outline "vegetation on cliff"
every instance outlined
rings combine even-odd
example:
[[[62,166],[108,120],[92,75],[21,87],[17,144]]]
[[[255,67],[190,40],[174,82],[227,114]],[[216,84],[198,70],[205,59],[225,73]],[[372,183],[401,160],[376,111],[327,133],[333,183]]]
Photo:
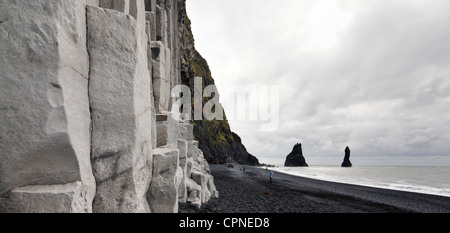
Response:
[[[199,142],[199,147],[203,152],[209,163],[217,163],[236,162],[242,164],[255,165],[259,165],[258,159],[252,155],[248,153],[239,136],[231,131],[226,115],[224,120],[215,120],[209,121],[205,119],[198,121],[194,121],[194,136]],[[193,94],[194,92],[194,77],[202,77],[203,88],[210,85],[214,85],[215,83],[207,62],[195,48],[194,38],[191,29],[191,23],[186,13],[185,4],[180,11],[180,25],[184,25],[180,27],[181,41],[180,42],[182,55],[181,60],[181,80],[183,84],[189,86]],[[208,101],[212,98],[203,98],[203,107]]]

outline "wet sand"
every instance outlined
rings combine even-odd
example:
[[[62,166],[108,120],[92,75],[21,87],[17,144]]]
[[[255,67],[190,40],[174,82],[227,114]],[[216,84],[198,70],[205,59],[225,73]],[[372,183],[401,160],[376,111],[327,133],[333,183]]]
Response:
[[[211,165],[211,171],[215,178],[215,183],[220,194],[219,198],[213,199],[199,209],[194,209],[184,205],[180,205],[180,213],[443,213],[450,213],[450,198],[446,197],[362,186],[329,182],[299,177],[275,172],[273,183],[269,183],[269,171],[261,168],[253,167],[246,167],[246,172],[241,172],[238,165],[234,165],[234,169],[223,165]]]

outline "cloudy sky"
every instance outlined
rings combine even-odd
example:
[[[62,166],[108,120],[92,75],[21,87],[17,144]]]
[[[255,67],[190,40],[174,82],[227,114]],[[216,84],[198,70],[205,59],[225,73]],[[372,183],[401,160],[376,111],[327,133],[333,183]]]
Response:
[[[188,0],[188,14],[191,20],[197,48],[208,62],[223,99],[226,87],[279,85],[279,125],[275,130],[268,132],[261,131],[261,122],[248,119],[230,121],[232,129],[241,136],[248,151],[258,157],[262,162],[282,163],[296,142],[301,142],[307,162],[311,165],[339,165],[342,161],[345,147],[349,146],[352,151],[352,163],[362,165],[450,165],[450,0],[232,0]]]

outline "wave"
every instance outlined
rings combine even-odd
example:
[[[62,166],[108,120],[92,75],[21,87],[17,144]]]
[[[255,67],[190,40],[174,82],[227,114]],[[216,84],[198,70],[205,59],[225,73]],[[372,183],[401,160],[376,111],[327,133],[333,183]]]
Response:
[[[319,167],[299,168],[286,167],[268,168],[278,172],[313,179],[371,187],[395,190],[419,193],[427,194],[450,197],[450,180],[449,175],[450,167],[435,168],[429,167],[363,167],[343,168],[337,167],[317,166]]]

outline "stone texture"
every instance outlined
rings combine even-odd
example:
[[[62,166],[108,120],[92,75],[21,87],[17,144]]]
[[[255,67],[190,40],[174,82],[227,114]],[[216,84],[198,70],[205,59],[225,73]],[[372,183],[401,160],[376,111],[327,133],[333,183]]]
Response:
[[[191,141],[187,141],[187,150],[186,167],[185,165],[186,172],[187,202],[194,206],[198,207],[202,204],[207,202],[213,197],[218,197],[219,193],[216,189],[213,176],[210,174],[210,170],[208,162],[205,159],[202,152],[197,148],[198,142],[194,140],[189,140]]]
[[[146,57],[147,51],[139,45],[136,20],[128,15],[116,11],[87,6],[88,22],[88,47],[91,61],[89,86],[92,120],[92,161],[95,177],[97,181],[97,193],[93,207],[95,212],[149,212],[146,195],[152,176],[151,135],[149,131],[151,127],[151,104],[149,95],[151,86],[149,74],[142,71],[141,57]]]
[[[165,9],[157,5],[155,15],[156,13],[156,40],[162,42],[164,46],[167,46],[167,23],[168,25],[167,18],[167,14]]]
[[[145,0],[145,10],[149,12],[151,11],[155,11],[156,9],[155,10],[156,6],[156,0]]]
[[[198,162],[198,158],[201,153],[202,153],[200,149],[198,147],[198,142],[194,140],[189,140],[188,143],[188,152],[187,154],[188,158],[192,158],[195,162]]]
[[[187,197],[186,181],[187,175],[187,150],[188,146],[187,141],[183,140],[178,140],[178,148],[180,152],[179,155],[179,175],[178,194],[179,202],[182,203],[186,203]]]
[[[180,167],[186,167],[187,165],[187,155],[188,145],[187,141],[183,140],[178,140],[178,149],[180,150],[180,154],[179,157],[180,161],[179,163]]]
[[[150,129],[152,149],[155,149],[157,146],[157,134],[156,117],[156,111],[154,107],[154,99],[152,95],[151,98],[151,104],[152,102],[151,111],[151,124]]]
[[[152,79],[152,65],[150,39],[148,33],[152,33],[149,31],[147,31],[146,23],[147,23],[146,19],[145,4],[144,0],[130,0],[130,15],[136,19],[137,26],[136,28],[137,48],[138,52],[137,57],[138,61],[136,67],[136,72],[143,75],[144,77],[148,77],[149,83],[146,79],[146,86],[148,82],[150,86],[150,93],[147,93],[148,89],[144,87],[145,91],[140,94],[146,98],[150,98],[150,114],[151,118],[150,129],[150,134],[151,138],[150,142],[153,149],[156,148],[157,133],[156,124],[156,112],[154,102],[154,97]]]
[[[180,58],[181,60],[179,43],[180,39],[180,35],[178,31],[179,25],[178,1],[165,1],[164,8],[166,12],[167,16],[166,40],[162,40],[166,42],[166,49],[170,49],[170,54],[165,56],[169,61],[165,63],[168,65],[170,61],[170,66],[165,66],[170,68],[166,73],[168,76],[171,88],[181,83],[180,72]],[[171,98],[168,106],[171,108],[173,103]]]
[[[148,192],[148,201],[150,205],[150,208],[153,213],[178,213],[178,188],[176,185],[176,176],[178,168],[179,154],[179,149],[170,149],[166,148],[164,149],[155,149],[153,152],[153,177],[152,182],[150,188]]]
[[[145,1],[143,0],[129,0],[130,2],[130,9],[129,14],[135,18],[139,27],[140,27],[144,26],[146,21],[145,16]]]
[[[95,183],[91,170],[89,150],[90,146],[89,124],[90,125],[88,90],[89,61],[86,46],[86,22],[84,1],[75,0],[55,1],[35,0],[33,1],[2,1],[0,9],[1,22],[0,27],[0,78],[2,85],[0,96],[2,100],[0,104],[0,172],[0,196],[3,196],[13,189],[23,186],[38,185],[60,185],[77,182],[81,182],[81,191],[88,212],[95,192]],[[35,197],[31,194],[23,197],[24,200]],[[36,211],[40,211],[39,206],[35,206]]]
[[[150,40],[152,41],[156,41],[156,19],[155,12],[146,12],[146,20],[149,22],[150,30],[151,33],[149,34],[151,35]]]
[[[171,85],[172,77],[171,79],[172,65],[172,59],[171,61],[172,56],[171,49],[166,46],[165,49],[165,60],[166,58],[165,65],[166,63],[165,69],[166,67],[165,75],[166,75],[164,79],[165,79],[168,87],[167,88],[167,98],[169,101],[165,107],[167,107],[167,111],[169,109],[171,109],[170,102],[171,93],[170,92],[172,87]]]
[[[0,213],[81,213],[90,212],[91,206],[84,200],[83,185],[80,181],[73,183],[62,185],[34,186],[26,186],[14,189],[10,192],[4,200],[0,200]]]
[[[211,197],[218,198],[219,198],[219,192],[218,192],[214,183],[214,177],[211,175],[208,176],[207,187],[211,195]]]
[[[165,47],[162,42],[153,41],[150,43],[152,55],[152,67],[153,91],[155,99],[155,108],[158,114],[159,113],[165,112],[169,110],[170,94],[170,81],[167,74],[168,70],[166,66],[171,64],[166,64],[167,60],[166,55],[169,51]]]
[[[99,0],[99,5],[101,8],[110,9],[118,11],[122,13],[129,14],[130,10],[130,0]]]
[[[192,158],[187,158],[186,161],[186,176],[190,178],[191,177],[193,164],[194,162]]]
[[[157,135],[156,120],[156,116],[155,101],[153,89],[152,78],[153,69],[152,60],[151,38],[151,36],[155,33],[150,31],[150,25],[148,25],[149,22],[146,23],[147,43],[147,69],[149,73],[150,77],[150,82],[151,86],[150,90],[151,114],[151,137],[151,141],[152,147],[154,150],[157,146]]]
[[[139,61],[136,69],[143,73],[147,76],[151,75],[148,68],[149,63],[148,60],[147,48],[148,46],[148,37],[146,31],[146,22],[147,22],[146,18],[145,5],[144,0],[130,0],[130,9],[129,14],[136,19],[136,34],[138,47],[138,51],[140,51],[137,56]]]
[[[175,113],[168,113],[164,114],[157,114],[156,116],[157,138],[157,147],[168,146],[173,148],[177,148],[178,140],[178,138],[179,122],[175,120],[172,116]]]
[[[207,186],[207,180],[206,175],[200,172],[194,171],[196,172],[192,172],[191,176],[194,181],[201,187],[200,191],[200,195],[201,203],[206,203],[207,195],[206,196]]]
[[[101,0],[85,0],[85,2],[87,5],[96,6],[98,7],[99,5],[99,1]]]
[[[187,179],[186,185],[187,187],[187,194],[188,192],[187,202],[194,206],[195,207],[200,208],[202,203],[201,202],[201,186],[197,184],[198,183],[191,179]]]
[[[187,123],[180,123],[179,128],[179,138],[184,140],[191,141],[189,140],[194,140],[193,131],[193,124]]]

